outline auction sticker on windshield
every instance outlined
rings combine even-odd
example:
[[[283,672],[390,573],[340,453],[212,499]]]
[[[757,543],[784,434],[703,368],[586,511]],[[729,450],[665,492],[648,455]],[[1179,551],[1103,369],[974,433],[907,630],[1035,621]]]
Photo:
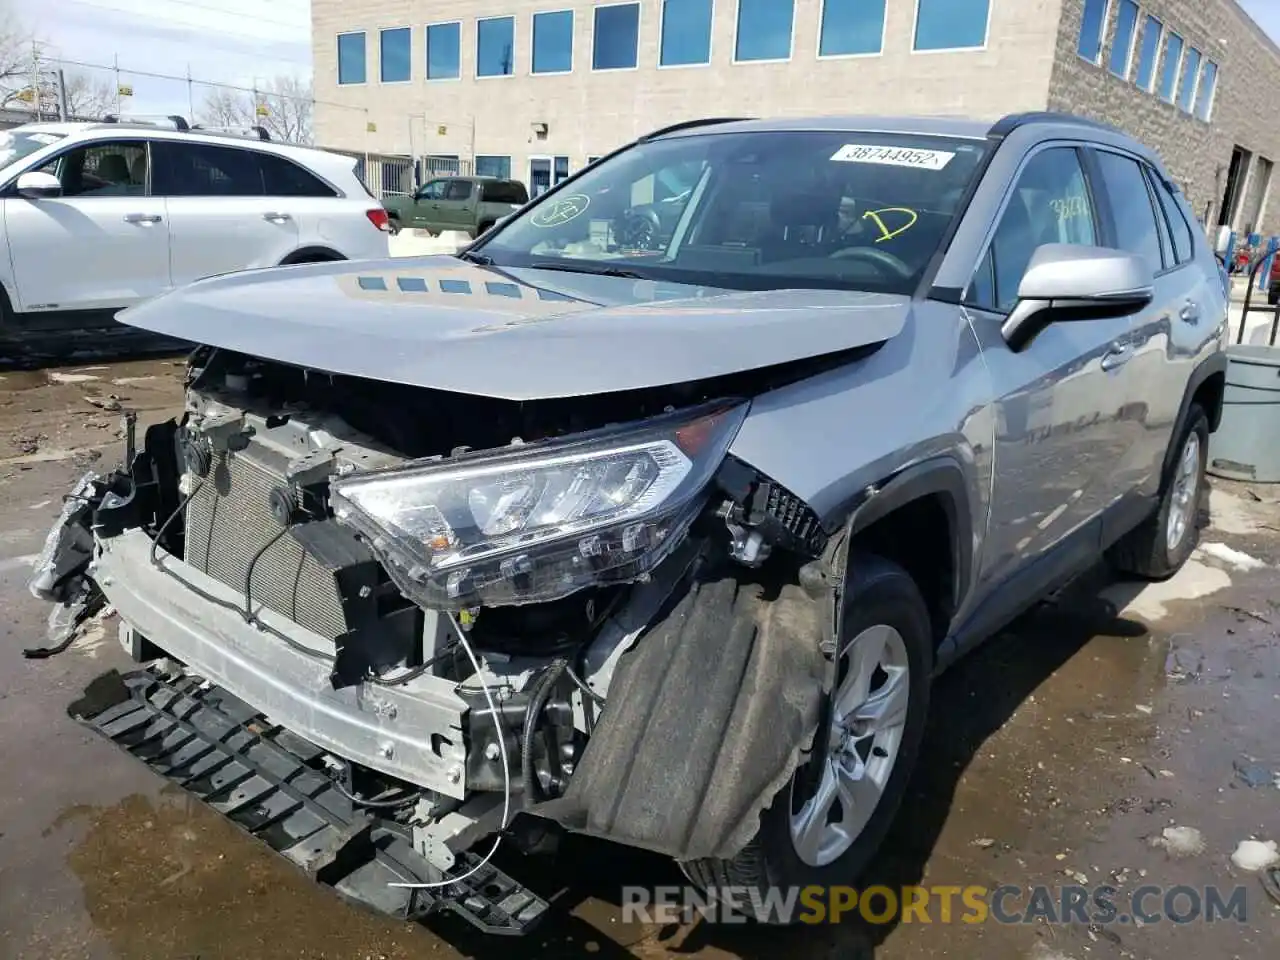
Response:
[[[590,198],[584,195],[578,194],[559,199],[551,200],[546,202],[531,216],[530,221],[533,226],[543,228],[555,227],[572,221],[586,211],[590,203]]]
[[[846,144],[830,158],[833,162],[862,163],[912,167],[933,170],[943,170],[955,156],[955,152],[898,147],[852,144]]]

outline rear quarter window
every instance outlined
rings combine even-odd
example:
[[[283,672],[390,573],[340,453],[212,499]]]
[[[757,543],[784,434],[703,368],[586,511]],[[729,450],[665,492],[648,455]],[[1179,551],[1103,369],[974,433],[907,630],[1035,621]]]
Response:
[[[261,156],[262,171],[265,191],[268,196],[296,197],[334,197],[338,194],[334,189],[314,175],[297,164],[285,158],[264,152]]]

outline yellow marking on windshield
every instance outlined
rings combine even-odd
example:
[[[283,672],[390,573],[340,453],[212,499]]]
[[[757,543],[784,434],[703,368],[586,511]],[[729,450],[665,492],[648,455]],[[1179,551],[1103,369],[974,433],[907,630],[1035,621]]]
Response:
[[[913,209],[902,207],[887,207],[865,212],[861,219],[872,219],[881,232],[881,236],[874,242],[879,243],[890,240],[902,234],[915,225],[919,218],[919,214]],[[897,228],[891,230],[884,221],[881,215],[889,213],[900,213],[905,214],[910,218],[908,222]]]

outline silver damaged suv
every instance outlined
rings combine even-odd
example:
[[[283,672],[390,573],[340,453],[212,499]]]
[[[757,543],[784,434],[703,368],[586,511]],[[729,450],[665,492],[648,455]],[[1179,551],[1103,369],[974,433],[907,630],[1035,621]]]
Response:
[[[120,612],[124,645],[145,664],[82,719],[345,894],[411,919],[450,909],[490,932],[524,932],[547,912],[539,893],[492,862],[498,843],[542,851],[567,830],[663,853],[704,888],[853,883],[885,836],[918,753],[933,679],[948,664],[1105,554],[1121,573],[1156,579],[1174,574],[1195,546],[1207,442],[1221,415],[1227,299],[1220,270],[1186,202],[1154,154],[1116,130],[1065,115],[1030,114],[996,122],[865,118],[687,123],[643,138],[568,179],[454,257],[303,266],[210,278],[123,313],[125,324],[203,344],[190,357],[184,415],[131,438],[121,469],[84,478],[51,534],[32,589],[70,616],[103,599]],[[654,230],[627,227],[661,209]]]

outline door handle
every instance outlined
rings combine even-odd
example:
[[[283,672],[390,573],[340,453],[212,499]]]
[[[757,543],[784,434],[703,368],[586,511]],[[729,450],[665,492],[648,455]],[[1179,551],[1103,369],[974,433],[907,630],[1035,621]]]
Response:
[[[1200,317],[1199,305],[1189,298],[1182,308],[1179,315],[1182,321],[1191,324],[1198,324]]]
[[[1130,345],[1126,344],[1117,345],[1102,358],[1100,366],[1103,371],[1111,371],[1120,368],[1130,360],[1133,355]]]
[[[162,221],[162,217],[157,214],[133,213],[127,214],[123,217],[124,221],[128,223],[157,223]]]
[[[292,219],[291,214],[280,212],[269,212],[263,214],[263,219],[267,220],[267,221],[279,223],[288,221]]]

